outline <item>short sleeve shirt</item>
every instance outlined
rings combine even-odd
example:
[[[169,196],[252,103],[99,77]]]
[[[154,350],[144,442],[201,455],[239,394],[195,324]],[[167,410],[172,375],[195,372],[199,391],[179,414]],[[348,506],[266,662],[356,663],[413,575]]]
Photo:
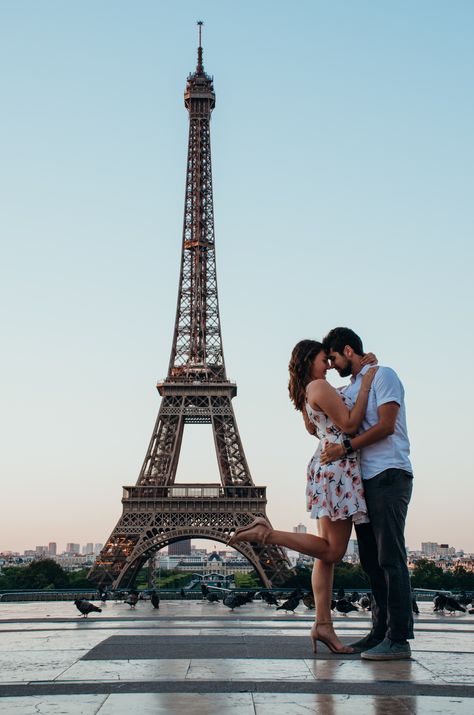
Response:
[[[410,446],[407,430],[403,386],[395,371],[390,367],[379,366],[371,386],[365,417],[358,432],[363,432],[378,423],[378,409],[381,405],[391,402],[396,402],[400,407],[396,421],[394,433],[375,443],[361,449],[361,471],[364,479],[370,479],[388,468],[397,468],[412,472],[412,466],[409,458]],[[354,403],[359,393],[362,376],[371,366],[365,366],[343,391]]]

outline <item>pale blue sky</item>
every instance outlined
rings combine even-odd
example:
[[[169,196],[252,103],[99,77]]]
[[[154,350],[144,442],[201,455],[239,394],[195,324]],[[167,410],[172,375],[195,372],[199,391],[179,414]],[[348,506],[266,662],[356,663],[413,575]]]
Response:
[[[281,528],[309,522],[304,511],[305,468],[315,446],[286,398],[287,364],[293,344],[303,337],[321,337],[334,325],[351,325],[384,363],[396,368],[405,385],[416,484],[407,530],[407,543],[414,549],[423,540],[445,542],[473,551],[472,371],[473,154],[473,53],[474,5],[470,2],[280,2],[115,2],[4,1],[0,3],[0,200],[2,348],[1,451],[2,503],[8,505],[0,527],[0,548],[21,549],[50,541],[105,541],[121,512],[121,485],[135,483],[159,406],[155,382],[166,375],[174,321],[179,265],[188,123],[182,97],[187,74],[196,66],[196,19],[204,19],[204,64],[215,79],[217,102],[212,124],[212,141],[218,275],[227,374],[240,385],[234,407],[255,483],[268,485],[269,516]],[[217,473],[209,427],[188,427],[179,472],[180,481],[216,481]]]

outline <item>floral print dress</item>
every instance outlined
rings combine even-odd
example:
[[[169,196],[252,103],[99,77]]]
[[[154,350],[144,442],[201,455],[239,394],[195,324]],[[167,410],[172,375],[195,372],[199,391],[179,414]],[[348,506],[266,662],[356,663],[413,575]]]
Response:
[[[308,466],[307,473],[307,508],[313,518],[328,516],[332,521],[350,518],[356,523],[364,523],[369,521],[362,482],[358,452],[324,465],[320,465],[320,455],[323,447],[330,443],[342,443],[344,434],[324,412],[312,409],[310,405],[306,402],[306,409],[310,420],[316,428],[316,435],[320,441],[317,449]],[[340,395],[349,410],[353,405],[349,398],[340,391]]]

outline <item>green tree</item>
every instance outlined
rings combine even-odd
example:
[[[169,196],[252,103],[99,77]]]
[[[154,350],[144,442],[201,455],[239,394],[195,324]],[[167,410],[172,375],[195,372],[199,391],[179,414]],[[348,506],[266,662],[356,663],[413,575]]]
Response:
[[[0,587],[4,589],[33,589],[41,590],[46,588],[53,589],[59,589],[68,588],[69,582],[67,573],[53,559],[43,559],[32,562],[25,567],[13,567],[5,568],[2,576],[0,580]]]
[[[76,571],[68,572],[68,587],[72,589],[95,589],[97,585],[87,579],[87,575],[89,570],[88,568],[84,568]]]
[[[416,564],[411,579],[412,588],[439,589],[450,588],[449,580],[450,582],[449,574],[445,574],[441,568],[436,566],[433,562],[426,559],[420,559]]]
[[[345,562],[341,562],[335,566],[334,577],[334,589],[344,588],[345,589],[362,589],[369,588],[370,586],[367,576],[359,564],[353,564]]]
[[[259,577],[255,571],[252,571],[248,573],[235,573],[234,576],[235,584],[236,588],[249,589],[259,588],[261,585]]]

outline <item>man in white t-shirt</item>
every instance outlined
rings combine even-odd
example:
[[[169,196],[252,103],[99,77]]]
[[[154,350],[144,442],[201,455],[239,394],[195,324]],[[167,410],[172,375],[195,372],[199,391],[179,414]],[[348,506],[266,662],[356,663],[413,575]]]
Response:
[[[342,445],[329,445],[323,452],[321,462],[326,463],[360,449],[361,469],[370,523],[356,526],[361,564],[370,581],[374,602],[372,612],[372,629],[369,634],[351,646],[362,652],[362,658],[373,660],[392,660],[412,657],[408,640],[413,638],[412,596],[407,565],[404,535],[405,522],[412,489],[413,477],[409,454],[410,448],[406,425],[403,385],[394,370],[380,365],[372,383],[365,417],[358,435],[352,438],[345,438]],[[362,376],[369,367],[361,364],[364,353],[361,339],[349,328],[334,328],[322,341],[332,365],[342,377],[351,376],[351,382],[343,391],[355,403],[359,391]]]

